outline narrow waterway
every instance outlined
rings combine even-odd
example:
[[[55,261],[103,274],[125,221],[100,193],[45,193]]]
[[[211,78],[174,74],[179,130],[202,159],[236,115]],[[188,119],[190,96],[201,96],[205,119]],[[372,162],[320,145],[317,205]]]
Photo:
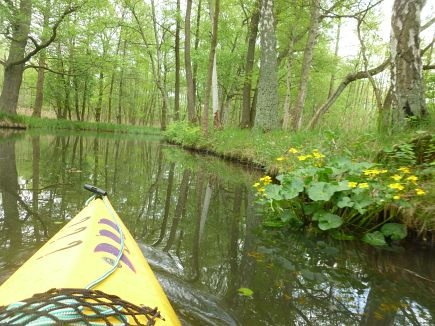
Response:
[[[338,242],[302,231],[287,233],[261,228],[261,211],[255,203],[255,192],[252,185],[261,174],[255,171],[211,157],[196,155],[165,144],[157,137],[126,135],[71,133],[43,134],[33,131],[29,133],[0,134],[0,284],[6,279],[48,239],[80,211],[89,195],[83,188],[84,183],[91,183],[108,191],[111,202],[139,244],[183,323],[187,325],[435,325],[435,252],[419,248],[400,248],[378,249],[354,242]],[[239,296],[238,288],[250,288],[253,292],[251,297]]]

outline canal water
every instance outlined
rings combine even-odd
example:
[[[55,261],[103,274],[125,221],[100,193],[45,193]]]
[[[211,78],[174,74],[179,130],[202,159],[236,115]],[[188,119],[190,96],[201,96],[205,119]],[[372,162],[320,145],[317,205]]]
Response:
[[[358,242],[339,242],[308,232],[270,230],[262,227],[262,211],[255,202],[254,182],[262,174],[258,171],[210,157],[194,154],[166,144],[154,136],[77,133],[44,134],[33,131],[0,135],[0,284],[6,279],[55,233],[81,210],[90,194],[83,189],[84,183],[91,183],[108,191],[112,204],[138,242],[183,323],[187,325],[435,325],[435,254],[433,250],[409,247],[373,248]],[[249,297],[239,294],[240,287],[250,289],[253,293]]]

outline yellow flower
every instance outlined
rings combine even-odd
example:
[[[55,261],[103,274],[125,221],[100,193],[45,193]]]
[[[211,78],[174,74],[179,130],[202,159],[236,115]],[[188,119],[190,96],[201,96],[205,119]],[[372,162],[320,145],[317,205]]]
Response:
[[[383,174],[388,172],[388,170],[386,169],[384,169],[379,172]]]
[[[393,196],[393,199],[398,200],[401,198],[400,195],[397,195]]]
[[[349,187],[354,188],[357,186],[357,182],[350,182],[349,180],[348,185]]]
[[[399,190],[399,191],[404,189],[404,186],[402,184],[398,183],[392,183],[391,185],[390,183],[388,187],[392,189],[396,189]]]
[[[369,176],[373,176],[377,175],[381,173],[381,171],[375,168],[376,169],[369,169],[363,170],[364,175]]]
[[[300,161],[303,161],[307,159],[309,157],[302,155],[300,156],[299,156],[296,158]]]
[[[271,177],[269,176],[265,176],[259,179],[261,180],[259,181],[263,182],[264,185],[267,185],[271,183],[272,181]]]
[[[360,183],[358,187],[362,189],[368,188],[369,187],[368,183]]]
[[[422,196],[426,194],[426,192],[422,189],[420,188],[416,188],[415,190],[417,195]]]
[[[414,183],[416,183],[416,182],[418,179],[419,178],[413,175],[410,176],[405,179]]]
[[[326,156],[322,154],[317,152],[313,151],[313,154],[314,158],[318,159],[323,158]]]
[[[396,181],[398,181],[402,179],[402,176],[396,174],[390,177]]]
[[[252,186],[255,187],[259,187],[260,185],[261,184],[257,182]]]
[[[294,149],[293,147],[289,149],[289,152],[293,154],[299,153],[299,152],[295,147]]]
[[[402,167],[397,170],[400,171],[405,174],[410,174],[411,172],[409,168],[407,167]]]
[[[282,161],[286,159],[283,157],[279,157],[275,160],[280,161]]]
[[[263,193],[265,190],[265,188],[258,188],[258,190],[256,190],[260,193]]]

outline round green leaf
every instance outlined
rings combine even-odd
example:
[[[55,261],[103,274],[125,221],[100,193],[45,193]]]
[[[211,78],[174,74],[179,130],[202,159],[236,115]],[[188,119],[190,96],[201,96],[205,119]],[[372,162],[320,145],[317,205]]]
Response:
[[[314,201],[327,201],[331,198],[335,191],[335,187],[325,182],[312,182],[307,191],[309,198]]]
[[[407,235],[407,230],[405,225],[396,223],[387,223],[382,226],[380,231],[383,235],[387,237],[389,236],[394,240],[399,240],[404,239]]]
[[[340,227],[343,223],[343,221],[341,217],[337,215],[329,213],[326,213],[319,217],[318,222],[319,220],[318,227],[322,230],[327,230],[336,228]]]
[[[352,207],[354,204],[349,197],[345,196],[341,198],[340,199],[337,203],[337,206],[340,208],[348,207]]]
[[[381,246],[386,245],[385,238],[383,234],[379,231],[376,231],[372,233],[367,233],[363,236],[362,240],[367,243],[374,246]]]

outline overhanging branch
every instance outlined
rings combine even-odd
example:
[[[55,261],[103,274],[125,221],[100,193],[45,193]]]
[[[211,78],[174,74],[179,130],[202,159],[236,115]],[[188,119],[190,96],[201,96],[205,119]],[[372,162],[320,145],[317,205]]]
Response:
[[[55,40],[57,36],[57,32],[58,28],[64,19],[70,14],[76,11],[81,7],[77,5],[77,6],[68,6],[60,17],[55,23],[52,28],[52,33],[49,39],[45,42],[38,46],[37,47],[35,41],[35,49],[34,49],[30,52],[23,58],[14,62],[10,63],[8,63],[9,66],[22,64],[28,61],[36,54],[43,49],[47,47]]]

